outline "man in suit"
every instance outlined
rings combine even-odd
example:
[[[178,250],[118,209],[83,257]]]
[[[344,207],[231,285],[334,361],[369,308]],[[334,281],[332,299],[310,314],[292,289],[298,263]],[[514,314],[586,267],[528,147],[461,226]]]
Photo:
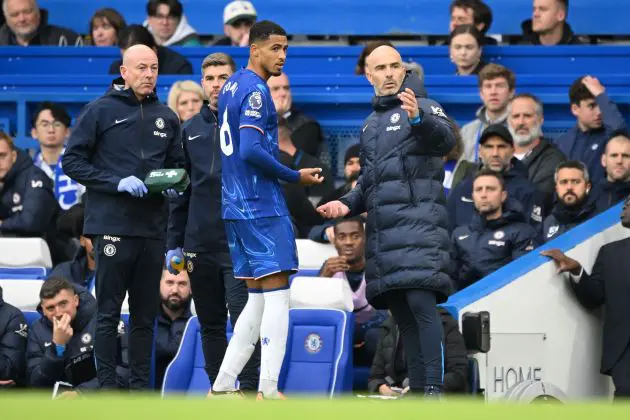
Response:
[[[583,306],[589,309],[593,309],[605,304],[605,319],[604,323],[601,373],[612,377],[615,388],[615,399],[630,397],[630,325],[627,321],[628,314],[627,309],[630,304],[627,289],[630,285],[630,280],[627,274],[630,267],[624,264],[630,251],[630,237],[604,245],[600,250],[590,274],[586,273],[580,263],[564,254],[559,249],[553,249],[541,252],[542,255],[552,258],[558,267],[558,272],[568,273],[570,284],[577,298]],[[622,227],[630,228],[630,197],[625,200],[621,216]]]

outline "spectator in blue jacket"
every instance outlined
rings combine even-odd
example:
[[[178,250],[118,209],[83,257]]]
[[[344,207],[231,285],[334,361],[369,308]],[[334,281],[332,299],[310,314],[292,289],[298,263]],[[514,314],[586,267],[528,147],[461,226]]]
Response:
[[[550,215],[544,220],[542,233],[544,242],[547,242],[555,238],[591,218],[596,214],[596,208],[591,191],[591,185],[587,168],[582,162],[576,161],[566,161],[557,166],[555,173],[555,185],[557,199],[556,203]]]
[[[511,199],[517,201],[525,213],[526,219],[535,226],[539,226],[542,221],[542,213],[543,201],[542,196],[537,193],[534,186],[528,179],[527,169],[520,160],[514,157],[514,141],[508,129],[502,124],[494,124],[485,129],[480,138],[480,146],[481,168],[490,170],[500,174],[504,180],[507,192]],[[460,182],[449,194],[447,207],[448,211],[450,232],[459,226],[466,226],[471,222],[474,212],[474,207],[472,195],[474,175]]]
[[[188,273],[184,270],[175,275],[164,269],[160,284],[160,292],[161,304],[157,319],[157,327],[155,341],[155,389],[161,389],[165,373],[168,366],[177,353],[187,322],[192,315],[190,309],[192,293]]]
[[[37,311],[43,316],[32,324],[28,335],[27,364],[27,372],[28,384],[33,387],[52,388],[57,381],[68,382],[78,389],[95,389],[99,386],[93,354],[94,337],[96,322],[96,300],[86,289],[74,286],[67,280],[59,278],[50,278],[44,282],[40,291],[40,304]]]
[[[7,387],[12,387],[19,384],[24,377],[26,358],[26,346],[28,330],[26,321],[21,311],[3,300],[2,289],[0,285],[0,389]]]
[[[569,160],[578,160],[585,163],[591,177],[591,182],[596,186],[604,177],[604,172],[600,163],[600,159],[607,141],[612,137],[613,133],[626,130],[626,122],[616,106],[609,98],[604,87],[597,78],[590,76],[583,76],[574,81],[569,92],[571,111],[577,120],[577,125],[563,135],[557,138],[554,143],[565,155]]]
[[[601,164],[605,172],[605,178],[598,183],[594,185],[593,198],[598,212],[602,212],[622,201],[630,195],[630,139],[626,133],[619,133],[613,135],[606,145],[601,160]]]
[[[32,160],[27,153],[16,148],[11,137],[4,133],[0,132],[0,236],[16,236],[39,237],[45,238],[54,226],[54,221],[58,212],[58,207],[53,194],[52,182],[45,173],[34,165]]]
[[[470,224],[458,227],[452,234],[452,261],[457,272],[453,277],[456,281],[460,290],[470,285],[530,251],[536,247],[537,231],[527,223],[519,203],[508,199],[508,194],[505,183],[501,175],[494,171],[486,169],[477,173],[474,179],[472,196],[476,212]]]
[[[56,277],[66,279],[91,291],[94,286],[96,265],[93,244],[91,238],[83,235],[84,213],[84,208],[82,203],[73,207],[60,217],[58,222],[59,230],[64,232],[69,236],[79,238],[80,246],[76,254],[72,260],[63,262],[57,265],[50,274],[49,278]],[[61,229],[62,225],[67,228]]]

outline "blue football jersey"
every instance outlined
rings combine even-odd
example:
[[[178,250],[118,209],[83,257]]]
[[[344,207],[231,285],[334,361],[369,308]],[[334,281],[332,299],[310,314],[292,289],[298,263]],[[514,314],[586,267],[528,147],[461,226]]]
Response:
[[[265,81],[249,69],[241,69],[231,76],[222,89],[219,96],[220,143],[222,153],[222,215],[225,220],[253,219],[288,215],[283,193],[278,179],[268,177],[259,169],[241,158],[240,153],[240,129],[245,128],[252,128],[262,132],[264,139],[261,146],[277,161],[279,157],[277,115],[271,95]]]

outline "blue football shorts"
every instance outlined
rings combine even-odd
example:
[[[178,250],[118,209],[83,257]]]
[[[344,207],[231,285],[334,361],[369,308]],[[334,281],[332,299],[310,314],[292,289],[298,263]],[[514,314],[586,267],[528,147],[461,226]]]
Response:
[[[298,259],[294,232],[292,223],[288,216],[279,216],[254,219],[238,220],[224,220],[230,253],[233,264],[234,278],[257,280],[275,273],[286,272],[295,273],[298,269]]]

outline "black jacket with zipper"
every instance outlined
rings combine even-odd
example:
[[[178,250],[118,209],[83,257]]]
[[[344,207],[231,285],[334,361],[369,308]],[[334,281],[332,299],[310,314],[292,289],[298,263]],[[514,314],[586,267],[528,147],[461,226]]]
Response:
[[[87,187],[84,232],[86,236],[102,234],[162,239],[165,235],[167,213],[164,206],[165,200],[162,195],[152,195],[137,199],[125,192],[118,192],[119,180],[133,175],[143,181],[151,170],[170,168],[183,168],[185,163],[181,139],[181,131],[178,116],[165,105],[160,103],[154,92],[139,101],[131,89],[124,89],[124,81],[118,77],[104,96],[88,104],[81,114],[71,135],[62,162],[65,174]]]

